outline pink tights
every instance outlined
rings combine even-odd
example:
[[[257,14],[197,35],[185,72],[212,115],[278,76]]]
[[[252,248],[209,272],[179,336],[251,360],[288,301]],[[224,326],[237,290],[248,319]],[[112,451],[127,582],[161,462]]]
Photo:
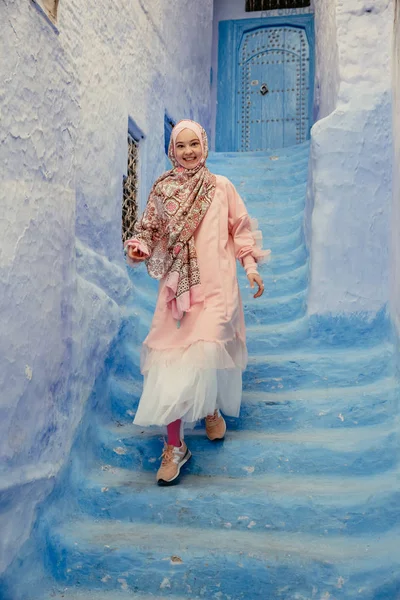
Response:
[[[172,445],[176,447],[181,447],[181,420],[179,419],[167,425],[167,441],[168,445]]]

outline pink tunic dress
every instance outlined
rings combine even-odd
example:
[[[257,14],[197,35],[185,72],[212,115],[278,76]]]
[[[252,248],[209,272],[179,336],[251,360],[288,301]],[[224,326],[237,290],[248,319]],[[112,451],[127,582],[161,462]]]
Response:
[[[270,253],[260,250],[261,234],[253,231],[245,205],[231,182],[223,176],[216,176],[217,185],[212,203],[195,234],[195,242],[200,272],[202,290],[204,301],[193,305],[178,324],[166,303],[165,278],[160,281],[158,299],[150,331],[144,342],[142,352],[142,372],[144,376],[144,388],[134,422],[139,425],[166,425],[178,419],[192,423],[214,412],[216,407],[229,416],[239,416],[242,390],[242,371],[246,368],[247,356],[244,318],[236,271],[236,259],[240,260],[247,272],[257,272],[256,262]]]

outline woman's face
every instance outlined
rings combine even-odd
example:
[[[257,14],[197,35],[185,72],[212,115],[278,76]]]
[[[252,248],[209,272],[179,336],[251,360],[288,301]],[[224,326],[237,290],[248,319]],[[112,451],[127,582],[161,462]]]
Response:
[[[189,129],[184,129],[178,134],[175,144],[175,152],[176,158],[180,165],[188,169],[192,169],[197,166],[202,158],[202,148],[199,139],[195,133]]]

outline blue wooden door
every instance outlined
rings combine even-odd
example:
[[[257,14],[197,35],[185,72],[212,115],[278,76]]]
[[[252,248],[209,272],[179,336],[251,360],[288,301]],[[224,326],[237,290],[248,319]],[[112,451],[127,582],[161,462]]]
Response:
[[[313,94],[313,25],[312,15],[301,15],[283,21],[278,19],[250,19],[220,23],[219,82],[216,150],[253,151],[284,147],[302,143],[309,137]]]

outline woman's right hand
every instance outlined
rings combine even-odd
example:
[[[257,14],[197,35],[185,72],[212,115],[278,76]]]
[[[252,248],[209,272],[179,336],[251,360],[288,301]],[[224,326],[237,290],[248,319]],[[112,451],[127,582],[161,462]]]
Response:
[[[146,259],[147,255],[140,250],[134,246],[129,246],[128,249],[127,254],[130,259],[137,261],[143,261]]]

